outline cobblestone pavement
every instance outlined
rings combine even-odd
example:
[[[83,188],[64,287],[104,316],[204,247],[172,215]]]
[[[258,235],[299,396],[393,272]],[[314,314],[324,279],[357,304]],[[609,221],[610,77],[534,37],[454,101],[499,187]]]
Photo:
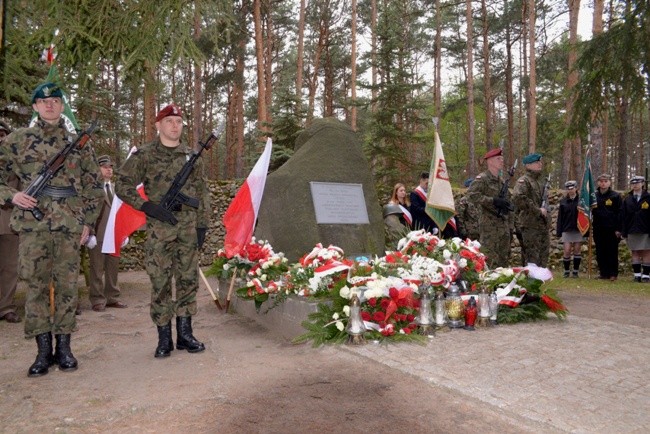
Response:
[[[613,433],[640,433],[649,431],[650,393],[648,366],[650,359],[650,339],[645,328],[571,316],[564,322],[554,319],[544,322],[479,329],[475,331],[455,330],[438,334],[426,345],[380,345],[371,343],[360,347],[340,346],[342,350],[370,359],[438,386],[451,389],[464,395],[469,399],[477,399],[492,406],[504,415],[527,420],[538,425],[540,432]]]

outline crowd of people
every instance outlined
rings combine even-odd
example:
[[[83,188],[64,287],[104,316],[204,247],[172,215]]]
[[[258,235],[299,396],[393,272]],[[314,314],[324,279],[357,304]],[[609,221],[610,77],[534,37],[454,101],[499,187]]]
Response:
[[[118,282],[119,258],[102,252],[101,245],[104,237],[113,199],[116,194],[126,203],[147,214],[146,269],[152,284],[150,316],[158,331],[158,343],[154,353],[155,358],[168,357],[174,348],[171,326],[171,318],[176,318],[176,349],[195,353],[205,350],[205,345],[194,337],[191,318],[197,313],[196,294],[198,287],[198,252],[205,239],[210,211],[210,204],[204,168],[200,160],[195,164],[182,192],[195,200],[189,206],[183,203],[170,210],[159,204],[177,174],[189,159],[192,149],[182,141],[183,117],[180,108],[172,104],[161,109],[154,121],[159,137],[137,150],[118,170],[114,179],[112,159],[107,154],[97,158],[90,142],[79,143],[67,129],[63,113],[65,108],[63,91],[56,83],[46,82],[35,88],[31,100],[33,110],[38,116],[32,126],[12,130],[5,122],[0,123],[0,319],[10,323],[21,323],[14,301],[18,278],[26,286],[24,329],[25,337],[36,340],[37,357],[28,370],[28,377],[38,377],[46,374],[55,363],[61,371],[75,371],[79,365],[71,350],[71,335],[76,329],[76,317],[79,313],[78,284],[81,250],[84,245],[89,251],[90,279],[89,296],[93,312],[101,312],[108,308],[128,308],[121,300]],[[134,186],[143,184],[148,198],[144,200]],[[172,278],[175,282],[176,298],[172,300]]]
[[[504,180],[504,162],[502,150],[497,148],[487,152],[480,159],[486,170],[465,182],[466,193],[457,198],[454,224],[447,224],[442,233],[426,211],[428,180],[428,173],[421,174],[417,185],[407,197],[404,183],[396,184],[390,201],[384,207],[384,216],[391,240],[397,240],[410,230],[424,230],[445,238],[456,236],[479,240],[482,252],[486,254],[488,267],[509,267],[513,237],[518,237],[521,248],[522,266],[531,263],[547,268],[549,262],[552,218],[548,198],[550,179],[543,172],[543,156],[538,153],[527,154],[522,160],[525,173],[518,178],[511,192]],[[593,236],[600,279],[617,281],[619,270],[618,247],[623,238],[631,252],[634,282],[650,282],[650,196],[645,187],[645,179],[641,176],[633,176],[630,181],[631,190],[623,197],[611,188],[611,174],[601,174],[597,179],[596,206],[591,209],[592,221],[590,226]],[[579,277],[584,242],[588,234],[583,234],[578,225],[580,197],[576,180],[567,180],[564,185],[564,194],[557,207],[555,234],[563,244],[563,278]]]

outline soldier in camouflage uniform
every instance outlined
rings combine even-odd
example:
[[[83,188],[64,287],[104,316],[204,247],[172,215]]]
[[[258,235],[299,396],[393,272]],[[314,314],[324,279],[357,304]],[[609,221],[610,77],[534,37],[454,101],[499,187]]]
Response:
[[[479,228],[480,208],[471,205],[468,199],[468,191],[465,194],[459,197],[456,204],[457,216],[459,231],[459,236],[474,240],[478,240],[480,236]],[[474,179],[467,179],[464,184],[466,188],[469,188],[473,180]]]
[[[146,225],[147,239],[145,246],[146,258],[146,269],[152,284],[152,291],[150,315],[158,330],[158,343],[154,357],[168,357],[173,349],[171,318],[176,316],[177,342],[175,347],[193,353],[203,351],[206,347],[193,336],[191,319],[197,312],[196,293],[198,289],[198,249],[202,246],[208,225],[210,212],[209,193],[202,160],[198,159],[182,192],[199,200],[198,210],[183,204],[171,212],[158,205],[189,157],[191,149],[180,141],[183,125],[182,114],[178,107],[172,104],[162,109],[155,118],[159,136],[156,140],[143,146],[132,155],[117,172],[116,194],[126,203],[145,212],[148,216]],[[135,188],[140,183],[144,184],[147,200],[141,198]],[[176,301],[172,301],[172,276],[176,284]]]
[[[544,185],[546,181],[542,175],[542,157],[539,153],[526,155],[522,160],[526,170],[526,174],[519,178],[514,188],[513,201],[517,209],[522,239],[522,255],[524,264],[532,263],[545,268],[548,263],[550,244],[549,230],[550,226],[550,215],[546,208],[542,206]]]
[[[479,220],[479,238],[482,252],[487,255],[487,263],[490,268],[507,267],[510,255],[510,224],[508,215],[512,209],[512,205],[509,200],[509,192],[505,199],[498,196],[504,182],[499,175],[504,163],[501,149],[497,148],[487,152],[481,159],[486,162],[487,170],[475,177],[467,192],[467,200],[471,206],[480,207]]]
[[[33,127],[19,129],[7,137],[5,145],[0,148],[0,197],[3,202],[15,204],[11,218],[11,228],[20,234],[19,253],[19,278],[27,284],[25,307],[25,336],[36,339],[39,354],[27,373],[30,377],[48,374],[48,368],[57,362],[61,371],[72,371],[78,367],[70,348],[70,336],[76,326],[75,313],[78,301],[77,282],[79,274],[79,257],[80,245],[85,243],[98,216],[100,199],[103,193],[98,177],[99,170],[93,150],[89,144],[80,149],[74,149],[39,198],[34,198],[10,186],[8,181],[12,174],[16,175],[24,186],[28,186],[36,177],[40,169],[71,140],[61,117],[64,107],[61,88],[50,82],[37,86],[32,96],[32,108],[39,113],[39,118]],[[39,222],[30,211],[37,205],[44,217]],[[53,317],[50,319],[50,283],[54,289]],[[56,335],[56,351],[52,355],[52,334]]]

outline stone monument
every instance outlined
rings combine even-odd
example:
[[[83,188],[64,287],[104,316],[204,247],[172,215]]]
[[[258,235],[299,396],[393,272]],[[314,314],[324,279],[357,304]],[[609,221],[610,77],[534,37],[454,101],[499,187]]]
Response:
[[[296,152],[285,164],[268,176],[255,231],[256,238],[268,240],[276,252],[284,252],[290,262],[295,262],[303,255],[310,252],[317,243],[321,243],[326,247],[331,244],[341,247],[347,256],[384,254],[384,225],[382,214],[370,169],[357,134],[346,124],[333,118],[317,119],[296,138]]]

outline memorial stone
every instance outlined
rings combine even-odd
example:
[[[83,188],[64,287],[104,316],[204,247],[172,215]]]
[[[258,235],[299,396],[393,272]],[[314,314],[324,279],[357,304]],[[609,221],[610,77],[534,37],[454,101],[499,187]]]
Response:
[[[325,247],[332,244],[342,248],[347,256],[384,254],[384,226],[381,209],[368,163],[364,155],[359,137],[347,124],[332,118],[315,120],[311,126],[300,134],[296,140],[296,152],[285,164],[268,176],[262,202],[260,207],[255,235],[259,239],[269,240],[275,251],[284,252],[290,261],[296,261],[304,254],[310,252],[317,243],[322,243]]]

